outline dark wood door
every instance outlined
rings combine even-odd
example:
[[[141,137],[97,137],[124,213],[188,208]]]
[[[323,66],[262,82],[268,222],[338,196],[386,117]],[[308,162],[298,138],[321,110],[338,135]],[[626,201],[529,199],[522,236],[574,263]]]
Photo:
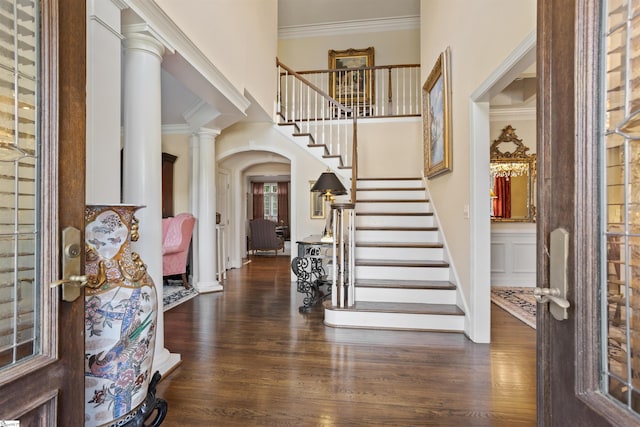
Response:
[[[162,217],[165,218],[174,216],[174,201],[173,197],[174,183],[174,164],[178,157],[164,152],[162,154]]]
[[[85,160],[85,2],[74,0],[32,2],[20,0],[2,6],[2,26],[8,22],[17,35],[8,46],[15,46],[14,71],[18,97],[6,97],[5,70],[8,65],[3,62],[0,90],[0,108],[5,121],[7,102],[13,104],[12,126],[2,122],[3,131],[13,132],[13,142],[25,150],[24,157],[10,161],[0,160],[1,181],[10,178],[16,182],[17,193],[11,198],[6,195],[7,183],[0,182],[3,197],[0,201],[0,244],[2,248],[0,256],[0,288],[13,287],[12,304],[15,310],[3,306],[0,328],[0,420],[21,420],[21,426],[80,426],[84,424],[84,298],[82,294],[73,302],[61,302],[59,288],[52,288],[48,285],[60,278],[59,246],[60,230],[68,226],[84,230]],[[6,221],[15,220],[12,233],[7,234]],[[2,54],[1,62],[14,56]],[[39,36],[39,50],[36,41]]]
[[[612,326],[607,302],[617,301],[628,326],[633,327],[633,299],[627,297],[633,293],[630,282],[634,277],[632,235],[621,236],[628,242],[623,260],[627,275],[619,272],[615,280],[618,285],[617,298],[612,299],[611,282],[607,272],[607,233],[634,229],[627,224],[634,218],[624,213],[635,210],[631,188],[626,188],[640,168],[640,156],[626,157],[619,148],[623,145],[632,151],[632,139],[609,130],[638,108],[637,93],[623,94],[640,75],[640,69],[633,62],[638,44],[629,41],[640,29],[631,18],[636,11],[624,1],[538,0],[538,188],[538,287],[555,287],[551,278],[551,266],[561,254],[552,251],[551,232],[563,228],[568,234],[566,279],[569,304],[567,320],[558,320],[550,315],[549,307],[538,304],[538,424],[548,426],[640,425],[638,398],[633,391],[636,380],[632,380],[638,362],[633,360],[633,348],[626,347],[627,355],[618,354],[625,365],[623,370],[615,367],[608,335]],[[611,26],[622,32],[610,38]],[[640,342],[632,340],[624,344],[638,347]],[[629,380],[625,387],[617,388],[619,381]],[[621,174],[631,178],[619,180]],[[630,46],[620,46],[627,40]]]

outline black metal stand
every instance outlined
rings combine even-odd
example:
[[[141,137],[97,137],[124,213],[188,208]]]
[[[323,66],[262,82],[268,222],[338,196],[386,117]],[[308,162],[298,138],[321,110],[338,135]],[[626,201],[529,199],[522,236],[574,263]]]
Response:
[[[310,257],[297,257],[292,260],[291,266],[292,270],[297,277],[297,291],[304,294],[303,305],[299,307],[299,312],[309,312],[314,305],[331,295],[331,283],[326,280],[326,275],[322,263],[322,259]],[[327,292],[322,292],[320,288],[327,284]]]
[[[161,425],[167,415],[168,405],[164,399],[155,398],[156,387],[161,378],[161,374],[156,370],[150,382],[146,399],[145,400],[140,407],[136,415],[129,421],[125,424],[123,424],[123,427],[156,427]],[[154,414],[155,412],[155,416],[149,424],[145,424],[145,421]]]

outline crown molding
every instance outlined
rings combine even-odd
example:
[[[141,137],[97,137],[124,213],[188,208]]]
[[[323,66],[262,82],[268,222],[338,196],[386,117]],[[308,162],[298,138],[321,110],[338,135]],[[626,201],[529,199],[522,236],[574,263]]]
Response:
[[[124,10],[128,8],[129,7],[124,0],[111,0],[112,3],[121,10]]]
[[[416,30],[420,29],[420,16],[403,16],[377,19],[344,21],[309,25],[298,25],[294,26],[280,27],[278,31],[278,37],[281,39],[302,38],[320,36],[342,35],[351,34],[375,32],[382,32],[404,30]]]
[[[536,120],[536,106],[530,107],[508,108],[490,108],[490,120],[495,121],[507,119],[512,120]]]
[[[161,132],[164,135],[179,134],[183,134],[188,135],[192,133],[190,126],[186,124],[165,124],[167,125],[162,125]]]

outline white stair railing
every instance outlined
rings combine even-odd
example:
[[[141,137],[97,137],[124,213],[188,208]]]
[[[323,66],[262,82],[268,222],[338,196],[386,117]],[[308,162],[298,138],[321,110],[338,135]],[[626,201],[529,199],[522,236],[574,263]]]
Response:
[[[354,263],[355,259],[355,204],[351,203],[332,203],[333,227],[333,234],[334,238],[333,242],[332,261],[333,265],[332,282],[332,307],[347,308],[352,307],[355,301],[355,268]]]
[[[357,178],[357,116],[352,109],[346,107],[331,97],[325,92],[288,67],[277,60],[278,73],[277,90],[277,113],[279,123],[295,125],[294,135],[308,135],[312,140],[312,145],[320,145],[325,147],[327,157],[339,157],[339,167],[350,167],[352,183],[351,202],[355,202],[355,185]]]

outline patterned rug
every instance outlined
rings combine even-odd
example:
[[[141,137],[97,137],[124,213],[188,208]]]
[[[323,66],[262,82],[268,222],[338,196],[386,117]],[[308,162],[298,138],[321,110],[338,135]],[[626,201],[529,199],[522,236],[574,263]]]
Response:
[[[166,311],[184,302],[197,296],[198,294],[197,290],[192,285],[189,289],[184,288],[181,281],[168,280],[168,284],[165,284],[163,288],[164,295],[163,296],[163,311]]]
[[[532,328],[536,329],[536,301],[534,296],[532,287],[491,287],[491,301],[511,314]]]

